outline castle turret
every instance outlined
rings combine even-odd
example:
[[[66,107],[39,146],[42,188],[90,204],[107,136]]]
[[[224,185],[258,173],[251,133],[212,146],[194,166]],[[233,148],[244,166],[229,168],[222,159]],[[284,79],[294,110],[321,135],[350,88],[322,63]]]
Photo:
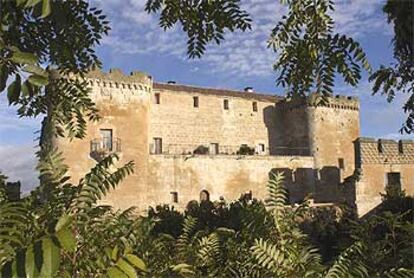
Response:
[[[132,205],[137,205],[145,201],[146,188],[140,188],[145,185],[148,159],[149,102],[152,89],[152,78],[141,72],[133,72],[129,75],[123,74],[121,70],[111,69],[109,73],[98,71],[90,72],[87,77],[91,90],[90,98],[96,103],[101,119],[96,122],[89,122],[87,126],[87,134],[85,139],[77,140],[60,139],[58,143],[59,149],[63,151],[66,163],[70,165],[71,177],[75,182],[96,164],[102,157],[115,152],[120,156],[118,167],[132,160],[135,162],[135,173],[131,175],[115,190],[109,194],[103,202],[119,208],[126,208]]]

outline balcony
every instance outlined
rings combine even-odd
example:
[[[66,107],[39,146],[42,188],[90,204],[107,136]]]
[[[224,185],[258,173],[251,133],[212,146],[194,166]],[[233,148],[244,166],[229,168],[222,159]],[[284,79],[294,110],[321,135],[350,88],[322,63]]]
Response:
[[[245,156],[309,156],[310,154],[309,148],[300,148],[302,147],[295,148],[279,146],[267,147],[260,149],[259,146],[237,145],[203,144],[205,145],[179,144],[163,144],[162,147],[156,147],[155,144],[149,144],[150,155],[198,155],[222,155]]]
[[[114,138],[114,140],[108,140],[108,138],[96,138],[90,141],[90,156],[96,160],[96,161],[100,161],[104,158],[110,154],[114,153],[118,153],[122,151],[121,146],[121,139],[119,138]]]

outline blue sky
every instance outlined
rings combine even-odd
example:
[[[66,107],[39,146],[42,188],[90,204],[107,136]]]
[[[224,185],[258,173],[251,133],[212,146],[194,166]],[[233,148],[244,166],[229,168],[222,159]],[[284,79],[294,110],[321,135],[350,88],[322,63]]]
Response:
[[[272,28],[285,12],[286,8],[280,5],[277,0],[242,0],[243,7],[250,12],[253,20],[253,30],[245,33],[226,34],[226,41],[219,46],[210,45],[201,60],[189,60],[186,56],[186,38],[178,28],[164,33],[158,26],[156,17],[146,14],[143,9],[145,0],[91,0],[92,4],[101,7],[108,16],[111,23],[112,30],[97,49],[98,54],[103,63],[105,71],[113,67],[120,68],[127,73],[133,70],[141,70],[153,76],[156,81],[174,80],[178,83],[220,88],[241,89],[251,85],[256,91],[283,95],[283,89],[275,86],[276,75],[271,68],[276,57],[274,53],[266,48],[266,41]],[[351,36],[358,40],[366,51],[370,62],[374,69],[380,65],[392,63],[392,26],[387,24],[386,18],[381,9],[385,1],[379,0],[336,0],[337,5],[334,16],[337,31]],[[34,170],[35,160],[32,155],[35,150],[37,131],[40,127],[40,119],[20,119],[15,116],[15,109],[7,105],[5,94],[0,94],[0,101],[0,170],[4,172],[13,180],[22,179],[25,191],[36,177]],[[371,96],[371,86],[365,73],[358,87],[354,88],[344,85],[339,79],[336,83],[335,93],[358,96],[361,101],[361,136],[382,137],[395,139],[402,138],[398,131],[405,117],[401,109],[405,96],[398,97],[392,104],[388,104],[383,96]]]

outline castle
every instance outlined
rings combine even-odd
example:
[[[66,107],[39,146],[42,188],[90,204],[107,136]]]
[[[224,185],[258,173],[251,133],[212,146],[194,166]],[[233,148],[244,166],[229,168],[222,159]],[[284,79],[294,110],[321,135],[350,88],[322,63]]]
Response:
[[[88,80],[91,90],[91,97],[96,103],[102,118],[99,122],[89,122],[86,139],[78,140],[59,139],[58,146],[63,152],[73,180],[79,179],[104,156],[112,152],[118,153],[121,163],[135,160],[135,172],[105,198],[104,203],[120,208],[135,206],[142,211],[151,206],[167,203],[183,209],[190,200],[233,200],[243,195],[263,199],[267,196],[266,184],[271,171],[283,171],[291,203],[300,202],[310,193],[315,203],[333,203],[350,202],[356,205],[359,214],[363,215],[376,207],[381,201],[380,193],[389,185],[401,187],[409,194],[414,194],[414,141],[377,140],[360,137],[359,102],[355,97],[334,96],[323,102],[316,101],[317,95],[312,95],[304,99],[287,99],[282,97],[256,93],[250,88],[240,91],[213,89],[174,84],[174,82],[158,83],[142,72],[136,72],[126,75],[115,68],[108,73],[97,71],[89,73]]]

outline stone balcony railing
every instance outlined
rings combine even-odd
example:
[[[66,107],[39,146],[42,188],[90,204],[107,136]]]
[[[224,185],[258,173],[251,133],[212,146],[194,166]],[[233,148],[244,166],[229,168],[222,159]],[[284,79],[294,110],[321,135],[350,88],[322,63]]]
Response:
[[[96,138],[90,141],[90,156],[96,160],[99,161],[103,159],[105,157],[112,153],[120,153],[122,150],[121,140],[120,138],[116,138],[111,142],[106,141],[102,138]]]
[[[149,149],[151,155],[210,155],[235,155],[258,156],[309,156],[309,148],[293,148],[280,146],[276,147],[266,147],[265,150],[260,150],[260,146],[245,146],[243,150],[241,150],[241,145],[218,145],[217,147],[211,146],[207,144],[203,145],[179,144],[163,144],[161,149],[156,149],[154,144],[150,144]]]

